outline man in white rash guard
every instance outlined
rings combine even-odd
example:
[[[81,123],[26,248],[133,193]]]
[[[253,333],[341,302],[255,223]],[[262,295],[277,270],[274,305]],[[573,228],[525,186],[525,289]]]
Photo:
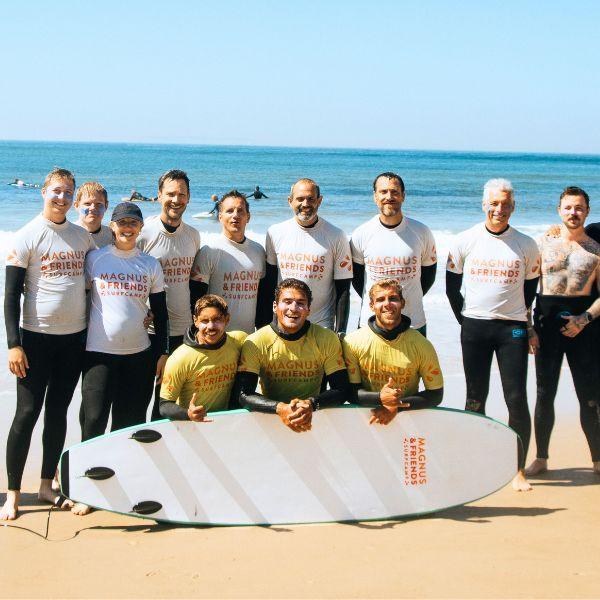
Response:
[[[54,169],[46,178],[42,188],[43,211],[16,233],[6,260],[5,299],[4,311],[7,336],[9,370],[17,377],[17,399],[15,415],[8,435],[6,456],[8,479],[8,491],[6,501],[0,512],[0,520],[11,520],[17,518],[22,477],[34,427],[43,407],[45,411],[42,439],[43,453],[39,499],[63,508],[71,507],[71,503],[52,489],[52,481],[65,440],[68,408],[81,371],[85,347],[86,313],[84,269],[85,256],[94,244],[87,231],[67,220],[66,215],[72,204],[76,184],[72,173],[64,169]],[[20,328],[21,312],[21,296],[23,296],[22,321]]]
[[[228,331],[242,331],[249,333],[265,324],[257,314],[257,306],[262,306],[265,302],[264,290],[265,262],[265,251],[261,245],[245,236],[246,227],[250,219],[249,203],[244,195],[236,190],[232,190],[224,195],[217,204],[218,217],[222,227],[222,233],[202,246],[196,257],[192,271],[190,285],[193,306],[197,299],[208,293],[224,298],[229,308],[230,320],[227,327]]]
[[[190,296],[190,273],[196,254],[200,248],[200,234],[195,228],[183,222],[182,218],[190,199],[189,179],[186,173],[180,170],[170,170],[163,174],[158,180],[158,200],[162,207],[160,215],[147,218],[137,243],[138,247],[144,252],[158,259],[163,271],[169,320],[169,351],[172,352],[183,343],[183,336],[192,323],[192,310]],[[161,419],[159,410],[160,398],[160,381],[156,381],[151,420]],[[155,360],[159,358],[163,350],[156,337],[152,324],[149,329],[150,338]]]
[[[101,248],[112,243],[113,239],[113,234],[109,227],[102,224],[103,217],[108,207],[108,197],[106,189],[99,183],[91,181],[81,185],[77,190],[74,206],[79,214],[79,219],[75,223],[89,232],[97,248]]]
[[[526,391],[528,352],[536,354],[538,342],[530,320],[529,310],[535,296],[540,273],[540,257],[536,242],[531,238],[509,226],[509,220],[515,208],[513,187],[506,179],[491,179],[484,186],[482,208],[486,215],[485,221],[459,234],[451,245],[447,263],[446,292],[453,311],[461,327],[461,342],[467,394],[465,409],[484,414],[488,394],[492,357],[496,354],[505,400],[509,415],[509,425],[520,437],[518,472],[513,481],[513,488],[518,491],[528,491],[532,488],[525,478],[524,465],[531,433],[531,423]],[[460,291],[464,282],[465,296]]]
[[[372,313],[367,292],[377,281],[390,278],[396,279],[401,283],[405,304],[403,314],[410,318],[412,326],[426,336],[426,321],[423,305],[423,296],[429,291],[435,280],[437,264],[435,241],[431,230],[420,222],[403,215],[402,208],[405,198],[405,187],[401,176],[391,172],[386,172],[377,176],[373,183],[373,194],[375,203],[379,210],[379,214],[357,228],[352,234],[351,243],[353,266],[353,286],[358,295],[363,299],[360,318],[360,326],[366,325]]]
[[[318,216],[318,211],[323,199],[318,185],[312,179],[302,178],[292,186],[288,202],[294,214],[293,218],[270,227],[267,232],[266,241],[266,292],[268,297],[272,297],[277,282],[290,277],[306,282],[312,293],[311,322],[334,330],[339,333],[345,333],[349,314],[349,295],[352,276],[352,264],[349,243],[345,233],[340,229]]]

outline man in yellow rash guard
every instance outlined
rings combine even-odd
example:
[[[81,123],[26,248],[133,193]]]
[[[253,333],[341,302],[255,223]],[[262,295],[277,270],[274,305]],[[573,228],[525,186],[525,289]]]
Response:
[[[384,279],[374,284],[369,291],[370,307],[375,314],[369,318],[368,325],[347,335],[343,341],[343,348],[350,381],[355,389],[357,404],[373,407],[370,423],[388,424],[400,409],[416,409],[433,407],[441,403],[443,395],[443,379],[436,352],[431,343],[416,330],[410,328],[410,319],[401,313],[405,303],[400,283],[395,279]],[[418,392],[420,379],[424,382],[425,390]]]
[[[338,337],[334,332],[308,321],[312,296],[307,284],[297,279],[289,278],[282,281],[276,288],[273,309],[276,315],[276,324],[267,325],[247,337],[243,345],[236,381],[236,388],[240,404],[249,410],[277,414],[286,426],[297,432],[308,431],[311,427],[313,411],[342,404],[352,395]],[[331,389],[320,391],[324,375]],[[259,377],[262,394],[255,393]]]
[[[167,361],[160,392],[160,416],[175,420],[203,421],[208,411],[224,410],[238,408],[236,403],[231,404],[230,399],[242,343],[246,335],[243,331],[225,332],[230,316],[226,302],[220,297],[215,295],[205,295],[195,303],[193,323],[184,337],[184,343],[176,349]]]

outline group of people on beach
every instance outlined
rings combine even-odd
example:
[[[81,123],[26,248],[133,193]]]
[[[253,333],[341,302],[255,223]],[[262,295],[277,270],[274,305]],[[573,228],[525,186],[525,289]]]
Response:
[[[435,241],[429,227],[403,214],[405,187],[401,176],[391,172],[380,173],[372,183],[377,215],[353,231],[350,241],[344,232],[318,215],[323,198],[318,183],[305,177],[292,185],[288,201],[293,217],[269,227],[264,247],[244,235],[251,211],[247,197],[234,189],[222,195],[216,205],[222,233],[201,246],[199,232],[181,219],[190,201],[190,183],[185,171],[169,170],[157,181],[161,214],[144,220],[139,206],[122,201],[112,211],[109,227],[101,223],[108,208],[108,195],[101,183],[87,182],[76,189],[74,174],[62,168],[48,173],[42,188],[43,212],[17,232],[6,260],[5,316],[9,369],[17,377],[17,405],[7,442],[8,492],[0,520],[17,518],[22,477],[35,423],[45,405],[40,499],[82,515],[91,509],[61,496],[54,477],[66,434],[68,408],[80,375],[82,400],[79,416],[83,441],[104,434],[111,414],[113,430],[145,422],[151,403],[151,419],[167,418],[202,422],[210,411],[244,408],[276,415],[293,432],[310,431],[314,412],[349,402],[372,408],[371,423],[386,425],[402,410],[439,406],[443,396],[443,378],[435,350],[428,340],[423,298],[435,281],[437,261]],[[483,188],[484,221],[456,236],[447,259],[446,293],[460,326],[466,389],[466,410],[485,414],[493,354],[497,358],[510,425],[520,437],[519,469],[512,486],[521,492],[532,488],[525,477],[546,471],[554,413],[553,407],[563,356],[567,356],[580,406],[581,424],[589,445],[595,472],[600,474],[599,370],[596,319],[600,314],[600,223],[584,229],[590,198],[581,187],[566,187],[558,200],[559,224],[536,241],[508,225],[515,208],[514,189],[506,179],[491,179]],[[536,355],[537,397],[534,421],[538,456],[526,471],[524,466],[532,427],[526,393],[528,352]],[[347,334],[351,285],[362,299],[359,329]],[[66,216],[73,203],[79,215],[74,224]]]

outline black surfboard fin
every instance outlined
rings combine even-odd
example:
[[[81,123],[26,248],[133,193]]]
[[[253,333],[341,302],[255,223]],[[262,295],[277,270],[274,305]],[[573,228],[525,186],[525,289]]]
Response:
[[[87,469],[85,473],[84,472],[84,477],[94,480],[105,480],[115,475],[115,471],[107,467],[98,466]]]
[[[150,429],[143,429],[134,432],[129,438],[142,443],[150,443],[155,442],[162,438],[162,435],[157,431]]]
[[[162,509],[162,505],[158,502],[149,500],[151,501],[142,501],[137,504],[132,508],[132,512],[143,515],[148,515],[157,512]]]

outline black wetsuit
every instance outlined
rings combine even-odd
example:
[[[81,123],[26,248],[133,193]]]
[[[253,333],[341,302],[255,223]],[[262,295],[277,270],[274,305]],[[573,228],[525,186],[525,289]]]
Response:
[[[67,413],[81,370],[85,346],[85,330],[72,334],[58,335],[34,332],[19,328],[20,312],[20,298],[24,288],[26,269],[14,266],[6,266],[4,306],[8,348],[22,347],[28,360],[29,367],[24,378],[17,378],[17,399],[15,415],[8,435],[6,456],[9,490],[19,490],[34,428],[43,406],[45,407],[42,441],[43,452],[41,478],[50,480],[54,477],[66,435]]]
[[[149,399],[151,398],[156,366],[155,355],[151,346],[141,352],[123,355],[86,351],[82,384],[82,399],[84,418],[82,437],[84,441],[103,434],[107,426],[108,418],[112,407],[112,416],[111,431],[145,422]],[[149,295],[150,307],[154,315],[155,336],[162,350],[159,355],[168,354],[168,316],[165,291]]]
[[[531,420],[527,400],[526,388],[529,344],[526,321],[518,321],[499,319],[481,319],[465,317],[461,313],[464,301],[461,291],[463,275],[446,271],[446,293],[456,318],[461,325],[461,343],[466,384],[466,397],[465,409],[485,415],[485,406],[489,391],[490,374],[493,355],[496,354],[505,400],[509,414],[509,426],[518,434],[521,441],[518,458],[519,468],[524,468],[525,460],[531,436]],[[529,308],[533,302],[539,278],[524,280],[523,289],[525,306]]]
[[[580,407],[580,422],[588,443],[593,461],[600,461],[600,428],[597,402],[600,394],[600,371],[598,362],[596,341],[598,324],[594,322],[588,324],[573,339],[560,333],[560,328],[564,326],[565,320],[561,318],[560,313],[581,314],[592,304],[593,298],[589,296],[568,297],[538,295],[534,314],[536,330],[540,341],[540,347],[536,356],[537,397],[534,420],[537,449],[537,458],[547,459],[550,438],[554,422],[554,404],[563,358],[566,354]]]

